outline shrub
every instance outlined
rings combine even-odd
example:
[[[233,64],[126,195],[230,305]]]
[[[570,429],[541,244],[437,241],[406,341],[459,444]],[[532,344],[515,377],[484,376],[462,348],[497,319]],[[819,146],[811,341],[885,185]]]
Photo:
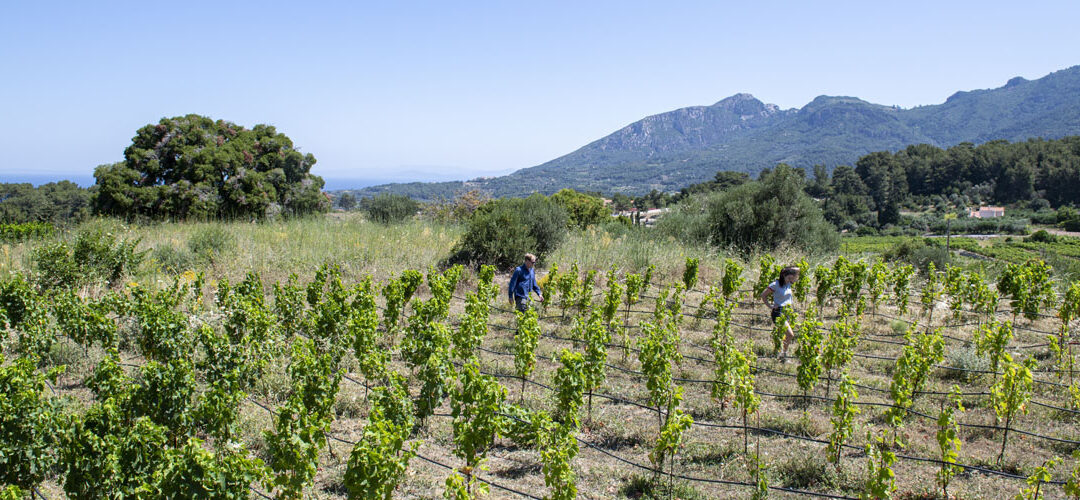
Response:
[[[707,214],[710,243],[722,247],[734,247],[741,250],[772,249],[785,245],[801,248],[810,251],[832,250],[839,246],[839,236],[835,228],[825,220],[820,208],[803,190],[803,180],[797,171],[786,165],[781,164],[772,172],[763,172],[760,181],[746,184],[712,196],[708,199]]]
[[[519,262],[525,253],[533,253],[541,258],[555,249],[565,238],[568,217],[564,209],[543,195],[535,194],[525,199],[513,198],[494,200],[480,207],[469,220],[464,236],[455,248],[450,262],[462,262],[492,264],[502,269],[510,269]]]
[[[1057,241],[1057,237],[1049,233],[1045,230],[1040,229],[1031,235],[1025,238],[1025,241],[1029,242],[1048,243],[1053,243]]]
[[[883,256],[886,260],[893,261],[907,262],[920,270],[925,271],[928,267],[929,263],[933,262],[938,269],[944,269],[947,259],[946,250],[935,242],[929,243],[924,239],[913,238],[904,241],[885,252]]]
[[[57,242],[36,248],[32,253],[37,273],[36,279],[39,285],[44,288],[76,287],[88,284],[104,282],[113,285],[122,277],[138,266],[145,257],[145,251],[139,253],[135,249],[140,240],[118,239],[111,233],[98,230],[80,233],[71,245],[64,242]]]
[[[384,224],[399,223],[413,216],[418,212],[420,207],[419,203],[404,195],[387,193],[383,193],[371,198],[365,198],[360,204],[362,210],[366,212],[371,220]]]
[[[227,251],[232,249],[235,245],[234,236],[223,227],[215,224],[201,227],[195,231],[188,242],[188,248],[193,255],[199,259],[212,263],[216,261],[220,255]]]
[[[1080,232],[1080,216],[1075,218],[1069,219],[1062,222],[1061,225],[1066,231]]]
[[[709,243],[710,237],[710,232],[707,209],[711,195],[697,195],[686,199],[674,207],[658,220],[653,230],[657,236],[683,242]]]
[[[491,198],[488,193],[478,190],[472,190],[456,194],[453,199],[440,199],[423,205],[423,215],[428,218],[443,223],[459,223],[466,222],[479,207],[489,202]]]
[[[194,269],[198,260],[194,254],[189,250],[175,247],[171,245],[163,245],[153,249],[151,256],[160,266],[165,272],[172,274],[178,274],[187,270]]]
[[[26,223],[10,223],[0,224],[0,242],[16,243],[20,241],[31,239],[40,238],[53,235],[56,231],[54,226],[50,223],[44,222],[28,222]]]
[[[567,212],[569,225],[574,228],[583,229],[591,225],[603,223],[612,218],[609,210],[605,207],[603,199],[598,197],[578,192],[572,189],[565,188],[551,196],[552,201],[556,202]]]

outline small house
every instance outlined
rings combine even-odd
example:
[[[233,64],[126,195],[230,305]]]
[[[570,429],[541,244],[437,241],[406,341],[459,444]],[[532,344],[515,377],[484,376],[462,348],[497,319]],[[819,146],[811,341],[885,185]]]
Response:
[[[969,217],[974,218],[987,218],[1004,217],[1004,207],[986,206],[980,206],[978,210],[969,211]]]

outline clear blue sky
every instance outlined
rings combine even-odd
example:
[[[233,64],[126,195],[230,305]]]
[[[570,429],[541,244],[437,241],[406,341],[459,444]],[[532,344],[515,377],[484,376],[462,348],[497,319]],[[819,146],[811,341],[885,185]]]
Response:
[[[642,117],[686,106],[709,104],[741,91],[786,108],[801,107],[820,94],[857,96],[875,103],[905,106],[940,103],[954,91],[998,87],[1015,75],[1032,79],[1080,63],[1080,2],[907,1],[903,2],[271,2],[20,2],[0,3],[0,181],[23,175],[88,176],[95,165],[118,161],[137,128],[166,116],[196,113],[244,124],[271,123],[319,160],[313,171],[328,178],[399,179],[446,179],[512,171],[558,157]]]

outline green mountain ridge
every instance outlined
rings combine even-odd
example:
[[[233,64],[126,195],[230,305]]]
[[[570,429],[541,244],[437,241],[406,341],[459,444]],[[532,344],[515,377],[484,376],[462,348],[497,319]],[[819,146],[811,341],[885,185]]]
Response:
[[[945,148],[965,141],[978,144],[995,140],[1021,141],[1034,138],[1054,139],[1069,135],[1080,135],[1080,66],[1074,66],[1032,81],[1017,76],[998,88],[956,92],[943,103],[907,109],[881,105],[846,96],[819,96],[800,109],[783,110],[742,92],[707,106],[692,106],[645,117],[562,157],[503,176],[455,182],[388,184],[352,191],[361,198],[389,191],[425,200],[451,197],[462,190],[481,189],[495,196],[526,196],[534,191],[549,194],[566,187],[580,190],[637,194],[653,190],[670,191],[711,178],[719,169],[755,174],[780,162],[807,168],[819,163],[831,167],[852,163],[860,156],[876,151],[894,151],[919,142]]]

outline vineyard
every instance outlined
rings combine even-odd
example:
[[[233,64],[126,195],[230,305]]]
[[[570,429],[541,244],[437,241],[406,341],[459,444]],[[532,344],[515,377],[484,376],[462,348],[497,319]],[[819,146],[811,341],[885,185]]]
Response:
[[[255,272],[234,283],[187,271],[168,283],[120,283],[90,295],[60,281],[41,285],[16,274],[0,282],[0,323],[6,330],[0,373],[0,482],[3,498],[546,498],[886,498],[1080,498],[1080,371],[1075,327],[1080,317],[1080,283],[1058,284],[1041,260],[1008,265],[995,282],[955,266],[918,275],[910,266],[840,258],[812,268],[805,260],[795,290],[797,310],[773,326],[766,306],[756,299],[783,266],[766,255],[749,265],[725,259],[716,283],[700,280],[698,259],[687,259],[680,279],[664,281],[649,267],[640,272],[553,265],[542,279],[546,300],[528,313],[512,312],[494,269],[403,270],[388,279],[346,282],[337,266],[325,265],[312,275],[268,284]],[[786,322],[797,334],[792,356],[778,359]]]

